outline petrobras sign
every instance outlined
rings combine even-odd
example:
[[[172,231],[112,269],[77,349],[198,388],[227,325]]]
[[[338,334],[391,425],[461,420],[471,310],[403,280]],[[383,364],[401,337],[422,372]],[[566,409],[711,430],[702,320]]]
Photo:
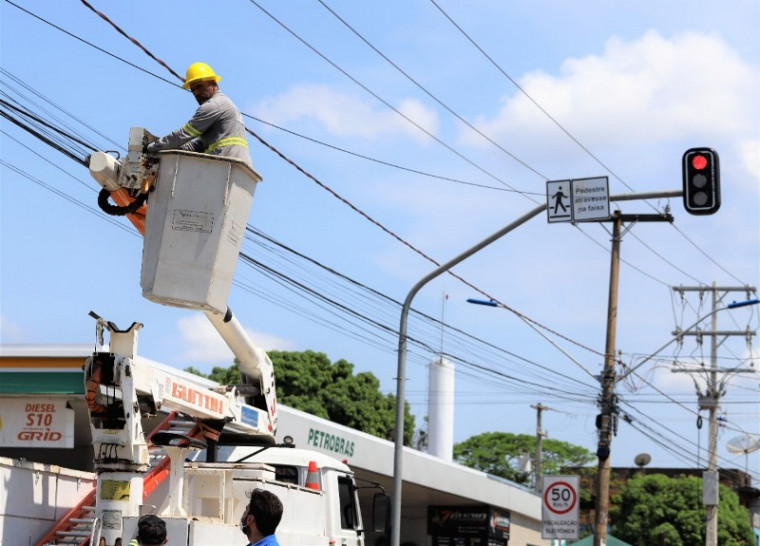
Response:
[[[290,436],[297,447],[318,451],[331,456],[339,460],[345,460],[350,464],[367,463],[361,459],[369,455],[368,450],[362,448],[363,444],[366,448],[365,438],[371,441],[372,437],[364,433],[339,425],[304,412],[280,405],[278,409],[278,416],[277,439],[281,442],[285,436]]]
[[[310,427],[308,432],[307,441],[308,447],[315,447],[327,452],[336,457],[351,457],[354,455],[355,443],[350,439],[314,427]]]
[[[49,398],[12,398],[0,399],[0,445],[7,447],[52,448],[74,448],[74,410],[67,406],[67,401],[63,399],[53,399]]]

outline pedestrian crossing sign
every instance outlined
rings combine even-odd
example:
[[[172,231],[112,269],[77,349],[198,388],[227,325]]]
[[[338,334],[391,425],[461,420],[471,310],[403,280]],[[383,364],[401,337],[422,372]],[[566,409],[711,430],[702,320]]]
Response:
[[[568,222],[572,221],[571,191],[571,180],[562,180],[558,181],[547,181],[547,215],[549,223],[560,222]]]

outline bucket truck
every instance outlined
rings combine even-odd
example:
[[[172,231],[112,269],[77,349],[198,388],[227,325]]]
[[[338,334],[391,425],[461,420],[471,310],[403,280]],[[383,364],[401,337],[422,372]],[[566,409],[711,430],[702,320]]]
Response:
[[[155,137],[143,128],[131,128],[127,155],[122,162],[109,153],[97,152],[88,157],[89,171],[103,188],[97,201],[106,213],[125,215],[144,236],[141,282],[144,297],[158,303],[203,311],[238,359],[243,384],[231,386],[207,385],[203,379],[159,369],[137,355],[137,322],[124,331],[93,313],[101,347],[84,364],[84,380],[98,479],[95,494],[82,501],[94,503],[94,516],[82,519],[85,505],[65,516],[75,525],[60,524],[36,544],[42,546],[49,544],[95,544],[103,536],[109,546],[120,537],[124,544],[134,537],[139,516],[152,512],[166,520],[171,544],[200,546],[231,544],[241,539],[238,523],[252,489],[259,487],[271,490],[282,500],[286,510],[277,532],[281,545],[325,545],[364,546],[364,537],[355,479],[349,467],[326,454],[293,448],[287,437],[283,445],[275,445],[277,413],[273,364],[264,351],[255,346],[226,303],[256,184],[262,179],[250,165],[238,160],[175,150],[144,154],[145,145]],[[373,529],[382,530],[387,525],[388,496],[377,492],[373,506]],[[107,351],[101,337],[107,331],[110,335]],[[205,462],[198,462],[198,453],[206,453]]]

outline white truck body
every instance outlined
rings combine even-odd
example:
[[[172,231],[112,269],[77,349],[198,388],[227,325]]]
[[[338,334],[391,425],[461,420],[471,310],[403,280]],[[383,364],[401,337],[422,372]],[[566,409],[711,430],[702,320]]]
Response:
[[[128,356],[97,352],[85,362],[85,383],[91,395],[88,400],[98,482],[92,539],[104,536],[109,546],[119,537],[129,540],[133,537],[139,517],[150,512],[167,520],[174,545],[210,546],[233,543],[242,537],[238,525],[252,490],[258,487],[270,490],[280,498],[285,508],[283,519],[276,532],[281,544],[364,546],[362,521],[353,473],[347,465],[325,454],[287,446],[274,446],[267,433],[259,428],[260,421],[250,420],[256,409],[247,405],[234,386],[209,388],[180,375],[158,370],[136,358],[138,323],[123,332],[100,318],[99,327],[109,329],[111,347],[127,352]],[[146,475],[164,457],[170,458],[167,481],[150,488]],[[150,411],[175,412],[147,435],[143,427],[146,409]],[[209,430],[200,426],[216,422],[217,429]]]
[[[139,516],[151,513],[167,520],[170,545],[213,546],[243,541],[238,524],[253,489],[260,487],[273,491],[283,502],[285,513],[276,533],[282,545],[364,546],[362,521],[353,474],[346,465],[323,454],[273,445],[278,421],[273,363],[262,349],[255,346],[226,304],[255,186],[262,177],[249,166],[237,160],[173,150],[150,156],[142,151],[154,137],[143,128],[131,128],[127,156],[121,164],[111,155],[98,151],[88,158],[89,173],[104,187],[98,201],[105,213],[125,215],[144,236],[142,279],[143,296],[158,303],[203,311],[238,359],[243,384],[212,389],[194,384],[186,378],[141,365],[136,358],[138,322],[124,331],[94,314],[101,346],[104,331],[110,332],[109,351],[96,352],[84,364],[85,388],[97,475],[97,487],[35,543],[39,546],[54,544],[96,545],[102,536],[110,546],[120,537],[124,545],[134,537]],[[208,462],[186,461],[193,451],[204,451]],[[106,206],[109,194],[121,207]],[[227,448],[236,441],[248,447]],[[155,427],[149,432],[142,428],[147,422]],[[94,498],[94,508],[83,504]]]
[[[167,497],[160,499],[149,498],[148,503],[155,501],[163,504],[150,508],[163,516],[170,528],[171,543],[198,546],[216,546],[220,544],[233,544],[243,539],[239,524],[251,491],[257,488],[269,490],[276,494],[284,506],[283,518],[275,534],[282,545],[321,545],[336,544],[359,545],[364,544],[357,529],[340,529],[340,516],[335,517],[335,511],[331,505],[334,498],[331,490],[315,490],[275,480],[275,467],[259,463],[192,463],[184,464],[184,496],[182,508],[188,514],[184,516],[165,515],[172,512]],[[135,535],[138,517],[125,517],[123,521],[123,536],[130,537]],[[322,474],[323,480],[329,484],[333,478]]]

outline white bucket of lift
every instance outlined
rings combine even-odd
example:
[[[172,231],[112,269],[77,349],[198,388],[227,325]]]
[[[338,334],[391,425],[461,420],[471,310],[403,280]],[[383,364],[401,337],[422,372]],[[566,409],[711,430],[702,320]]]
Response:
[[[156,187],[149,197],[146,220],[141,277],[143,296],[152,301],[166,305],[204,310],[225,314],[227,307],[227,300],[246,226],[255,187],[262,177],[244,161],[196,153],[173,150],[159,153],[160,163]]]

